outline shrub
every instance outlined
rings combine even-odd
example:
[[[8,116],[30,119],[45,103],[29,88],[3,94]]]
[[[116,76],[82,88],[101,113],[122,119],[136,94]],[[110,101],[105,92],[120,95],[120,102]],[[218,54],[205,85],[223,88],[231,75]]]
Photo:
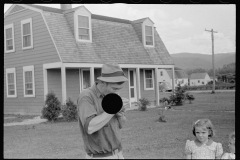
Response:
[[[143,98],[139,99],[139,101],[137,103],[140,111],[144,111],[147,110],[147,105],[150,105],[151,104],[149,100],[146,98]]]
[[[164,102],[168,102],[166,103],[170,104],[170,100],[168,98],[164,97],[159,100],[160,104],[164,105]]]
[[[181,87],[180,83],[175,89],[175,93],[170,95],[169,99],[171,104],[175,105],[177,106],[182,105],[185,100],[185,97],[186,87]]]
[[[42,117],[47,119],[49,121],[55,122],[55,121],[59,115],[61,110],[61,104],[59,100],[57,98],[54,92],[50,91],[52,92],[49,92],[46,96],[45,104],[42,110]]]
[[[77,121],[78,116],[77,111],[77,107],[71,99],[69,98],[66,103],[67,104],[62,107],[62,112],[63,118],[67,121]]]
[[[190,104],[191,102],[192,101],[196,98],[194,96],[189,94],[190,93],[186,93],[185,98],[186,96],[187,101],[188,99]]]

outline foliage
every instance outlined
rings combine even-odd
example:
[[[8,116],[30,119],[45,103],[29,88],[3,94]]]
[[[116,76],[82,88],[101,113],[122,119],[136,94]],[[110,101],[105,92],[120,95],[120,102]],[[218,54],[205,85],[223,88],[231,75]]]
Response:
[[[146,98],[140,98],[138,102],[137,103],[140,111],[146,111],[147,109],[147,105],[150,105],[151,104],[149,100]]]
[[[55,93],[51,91],[52,92],[49,92],[46,96],[45,104],[42,110],[42,117],[47,119],[49,121],[55,122],[55,121],[59,115],[61,110],[61,104],[57,97],[56,97]]]
[[[179,83],[178,85],[175,89],[175,93],[170,95],[169,99],[171,103],[172,104],[178,106],[182,105],[185,99],[185,95],[186,89],[185,85],[183,88]]]
[[[77,121],[78,116],[77,111],[77,107],[75,103],[74,105],[74,102],[69,98],[66,102],[66,106],[65,104],[62,108],[62,112],[63,118],[67,121]]]
[[[191,101],[192,101],[196,98],[194,96],[189,94],[190,93],[186,93],[185,96],[188,101],[189,99],[189,103],[191,103]]]
[[[220,90],[231,89],[235,89],[235,83],[226,83],[219,81],[218,80],[215,84],[215,90]],[[213,87],[211,83],[210,83],[206,85],[192,86],[186,86],[186,90],[190,91],[191,90],[212,90]]]
[[[221,68],[215,69],[215,74],[217,75],[218,74],[222,75],[223,74],[229,74],[230,73],[235,74],[236,69],[235,71],[235,69],[236,67],[234,62],[226,65],[225,65]],[[208,70],[208,73],[211,77],[213,74],[213,69],[209,69],[211,70]]]

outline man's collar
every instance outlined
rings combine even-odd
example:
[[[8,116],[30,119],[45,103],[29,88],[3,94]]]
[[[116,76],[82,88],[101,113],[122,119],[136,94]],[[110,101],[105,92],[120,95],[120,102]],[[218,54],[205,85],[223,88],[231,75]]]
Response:
[[[101,93],[97,87],[97,84],[99,83],[95,82],[95,86],[94,84],[95,88],[96,94],[98,98],[103,98],[105,95]]]

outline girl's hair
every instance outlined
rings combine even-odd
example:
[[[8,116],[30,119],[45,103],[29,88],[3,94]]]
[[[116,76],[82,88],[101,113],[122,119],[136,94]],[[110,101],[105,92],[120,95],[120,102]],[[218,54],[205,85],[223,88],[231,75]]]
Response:
[[[193,125],[193,135],[196,136],[195,131],[195,127],[204,127],[209,130],[209,137],[213,137],[215,134],[214,127],[209,119],[200,119],[196,121]]]
[[[230,133],[229,137],[229,141],[232,141],[235,145],[235,132],[231,132],[233,133]]]

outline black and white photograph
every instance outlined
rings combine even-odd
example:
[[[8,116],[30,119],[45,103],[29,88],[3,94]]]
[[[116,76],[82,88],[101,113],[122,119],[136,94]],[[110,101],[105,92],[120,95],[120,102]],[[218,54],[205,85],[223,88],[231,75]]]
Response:
[[[64,4],[49,3],[29,4],[22,2],[4,3],[4,60],[3,155],[3,159],[178,159],[235,159],[235,135],[236,45],[236,5],[221,0],[219,4],[202,4],[198,3],[182,4],[161,3],[163,4],[115,3],[106,2],[91,4],[80,3]]]

